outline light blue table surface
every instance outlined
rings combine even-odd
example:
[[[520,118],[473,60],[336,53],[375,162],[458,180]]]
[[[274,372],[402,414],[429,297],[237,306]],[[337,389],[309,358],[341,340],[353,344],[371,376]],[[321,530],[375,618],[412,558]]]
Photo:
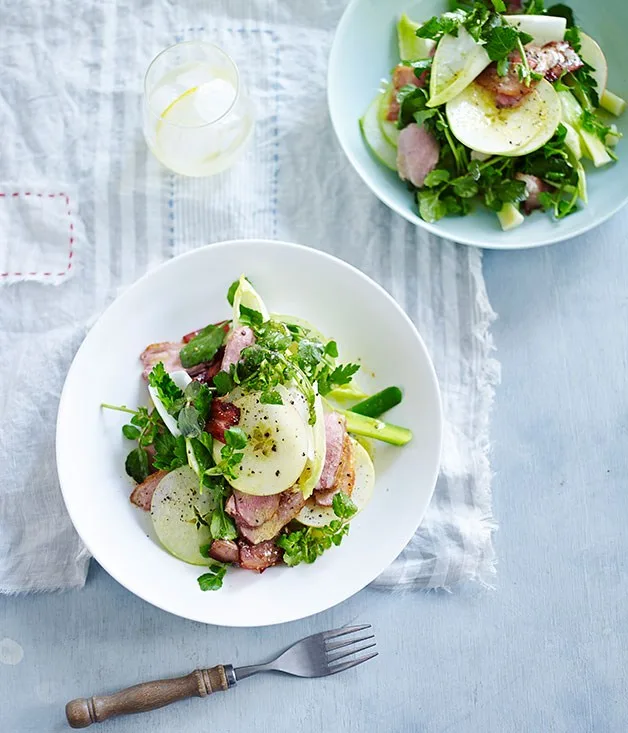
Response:
[[[242,683],[235,690],[204,700],[195,699],[152,714],[112,721],[100,729],[112,733],[236,733],[260,730],[315,732],[326,731],[544,733],[625,732],[628,728],[627,666],[628,638],[628,489],[626,484],[628,317],[628,214],[622,214],[601,228],[577,240],[537,251],[485,254],[485,271],[491,300],[500,317],[493,330],[504,374],[492,417],[495,514],[501,526],[495,538],[499,561],[497,587],[492,593],[469,589],[451,594],[393,594],[367,589],[338,607],[313,618],[270,629],[252,630],[207,627],[175,618],[132,596],[94,563],[84,590],[62,594],[0,598],[0,636],[17,640],[24,650],[23,662],[15,666],[0,665],[0,732],[5,733],[50,733],[66,730],[62,707],[72,697],[103,692],[151,678],[185,673],[198,666],[220,662],[249,663],[262,659],[301,636],[349,622],[372,622],[378,637],[380,656],[368,665],[328,680],[306,681],[262,675]]]

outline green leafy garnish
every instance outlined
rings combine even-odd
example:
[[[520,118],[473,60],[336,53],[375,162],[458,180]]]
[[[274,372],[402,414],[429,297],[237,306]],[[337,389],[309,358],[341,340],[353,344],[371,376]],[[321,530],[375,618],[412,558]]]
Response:
[[[264,320],[261,312],[243,305],[240,305],[239,310],[239,319],[242,324],[252,327],[263,325]]]
[[[159,398],[167,412],[176,418],[185,403],[185,398],[183,392],[175,383],[166,371],[162,362],[158,362],[153,368],[148,377],[148,382],[150,386],[154,388]]]
[[[236,468],[241,462],[244,457],[242,451],[247,444],[247,436],[241,428],[235,427],[231,427],[224,431],[225,444],[221,450],[221,461],[215,466],[206,471],[207,476],[216,476],[221,475],[233,479],[237,478]]]
[[[145,481],[149,474],[149,463],[147,451],[143,448],[137,447],[128,454],[125,463],[125,469],[128,475],[134,479],[138,483]]]
[[[174,437],[168,430],[164,430],[156,436],[153,444],[155,452],[153,459],[153,466],[157,469],[171,471],[187,464],[186,445],[184,436]]]
[[[221,371],[213,377],[213,384],[219,396],[227,395],[235,386],[232,376],[227,372]]]
[[[240,283],[239,279],[233,282],[230,286],[227,293],[227,300],[229,305],[233,307],[235,295]]]
[[[208,566],[208,572],[198,577],[198,582],[199,586],[202,591],[212,591],[219,590],[223,584],[223,580],[227,570],[227,565],[218,562],[214,562]]]
[[[328,525],[319,528],[311,527],[303,528],[287,534],[280,535],[275,544],[284,550],[283,561],[290,566],[294,566],[303,562],[311,564],[327,550],[334,546],[339,545],[349,529],[349,521],[357,511],[355,504],[343,492],[339,492],[334,496],[332,507],[338,519],[331,521]]]
[[[562,3],[560,3],[552,6],[547,9],[547,14],[551,16],[558,17],[562,17],[566,19],[567,23],[567,28],[571,28],[575,26],[575,19],[573,10],[568,6]]]
[[[224,342],[226,335],[222,326],[210,324],[203,329],[180,350],[180,359],[183,367],[187,369],[212,360]]]

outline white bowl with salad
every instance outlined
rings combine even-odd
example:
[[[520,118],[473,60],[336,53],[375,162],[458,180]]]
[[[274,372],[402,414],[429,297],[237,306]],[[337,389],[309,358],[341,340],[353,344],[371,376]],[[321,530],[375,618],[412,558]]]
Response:
[[[363,588],[392,562],[413,535],[429,503],[438,472],[441,436],[441,410],[437,381],[425,346],[409,319],[387,293],[360,272],[336,258],[305,247],[269,241],[237,241],[208,246],[175,259],[146,275],[105,311],[76,354],[62,394],[57,427],[57,463],[64,498],[78,532],[98,562],[125,587],[156,606],[193,620],[229,626],[257,626],[289,621],[329,608]]]
[[[610,217],[628,201],[628,169],[622,136],[628,132],[626,109],[628,78],[622,29],[628,24],[628,5],[621,0],[595,4],[582,0],[559,4],[548,0],[393,0],[388,3],[352,0],[339,24],[329,61],[328,92],[331,119],[342,147],[359,174],[381,200],[402,216],[434,233],[461,243],[499,249],[541,246],[577,236]]]

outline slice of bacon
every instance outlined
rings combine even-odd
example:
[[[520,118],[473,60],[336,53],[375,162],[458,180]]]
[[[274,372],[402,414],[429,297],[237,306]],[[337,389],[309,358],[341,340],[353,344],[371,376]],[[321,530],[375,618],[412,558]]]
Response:
[[[247,542],[240,540],[238,544],[239,546],[239,559],[240,567],[260,573],[273,565],[279,563],[282,557],[282,551],[277,547],[273,541],[267,541],[252,545]]]
[[[219,539],[212,542],[209,551],[209,556],[214,559],[220,562],[235,564],[239,562],[239,550],[238,546],[234,541],[228,540],[223,540]]]
[[[238,363],[242,351],[255,343],[255,336],[252,330],[247,326],[243,326],[231,331],[228,337],[221,365],[221,371],[229,372],[230,366]]]
[[[218,399],[214,399],[211,404],[209,418],[206,424],[206,431],[210,433],[217,441],[224,442],[224,431],[238,424],[240,417],[240,409],[235,405],[227,401]]]
[[[145,511],[150,511],[152,498],[154,492],[162,478],[169,472],[164,470],[159,470],[146,478],[145,481],[135,486],[130,496],[130,501],[137,506]]]
[[[349,435],[345,435],[340,462],[335,476],[333,488],[325,490],[315,490],[314,496],[316,503],[320,506],[332,506],[334,496],[341,491],[348,496],[351,496],[355,482],[355,460],[353,444]]]
[[[224,352],[224,347],[220,347],[220,348],[210,363],[202,363],[186,370],[189,376],[202,383],[211,383],[213,379],[221,369],[221,365]]]
[[[395,121],[399,118],[400,104],[397,98],[397,93],[403,86],[412,85],[422,89],[425,85],[427,77],[427,71],[425,71],[417,78],[413,67],[401,64],[394,68],[392,78],[393,92],[391,98],[387,119],[390,121]]]
[[[516,179],[525,183],[527,196],[523,204],[524,211],[528,216],[533,211],[542,207],[540,200],[540,194],[548,190],[548,186],[538,177],[530,174],[518,173],[514,175]]]
[[[510,64],[506,75],[500,76],[497,72],[497,64],[493,63],[477,77],[476,82],[494,94],[497,108],[510,108],[518,106],[538,85],[538,81],[533,81],[528,85],[519,79],[518,68],[521,62],[521,55],[517,52],[513,52],[509,57]],[[526,47],[526,57],[531,70],[545,77],[550,83],[557,81],[564,73],[576,71],[583,67],[583,62],[573,48],[566,41],[557,41],[549,43],[542,47],[531,45]]]
[[[157,363],[162,362],[167,373],[183,370],[179,355],[184,342],[163,342],[149,345],[140,356],[143,366],[143,375],[146,380],[149,374]]]

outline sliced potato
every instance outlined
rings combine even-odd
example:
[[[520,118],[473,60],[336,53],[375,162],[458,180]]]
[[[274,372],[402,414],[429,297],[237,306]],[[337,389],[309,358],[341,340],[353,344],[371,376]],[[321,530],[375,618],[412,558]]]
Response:
[[[354,452],[355,468],[355,484],[351,495],[351,499],[359,511],[363,510],[370,500],[373,493],[375,477],[375,472],[372,460],[362,445],[355,440],[351,438]],[[337,519],[332,507],[321,507],[316,504],[314,498],[311,498],[296,518],[302,524],[314,527],[320,527],[329,524],[332,520]]]
[[[160,541],[167,551],[179,559],[194,565],[206,565],[208,560],[199,553],[200,546],[211,542],[211,535],[207,526],[199,522],[199,516],[203,517],[214,510],[215,504],[209,492],[199,493],[199,483],[196,474],[188,467],[182,467],[167,474],[159,483],[153,494],[150,513],[154,529]]]
[[[561,105],[558,95],[550,83],[543,79],[518,107],[500,109],[496,107],[494,95],[479,84],[473,83],[454,99],[447,104],[447,115],[453,134],[460,142],[476,151],[492,155],[508,155],[513,156],[530,153],[544,145],[554,134],[561,120]]]

